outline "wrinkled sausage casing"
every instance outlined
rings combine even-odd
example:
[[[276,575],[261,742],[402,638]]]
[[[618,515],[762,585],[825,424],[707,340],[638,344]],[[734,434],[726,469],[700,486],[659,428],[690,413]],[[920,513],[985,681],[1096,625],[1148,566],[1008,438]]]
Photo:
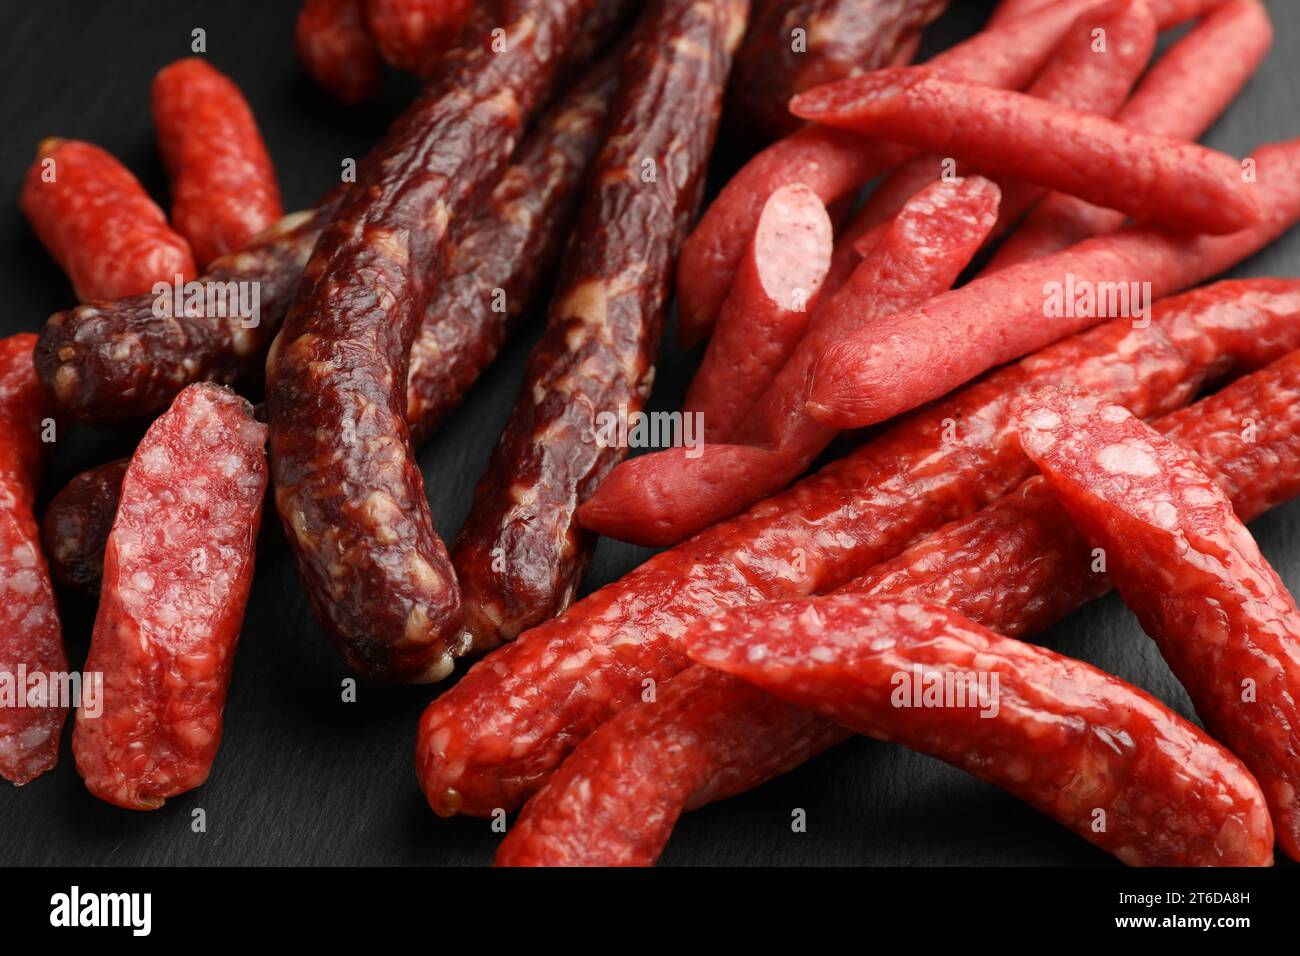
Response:
[[[502,0],[475,10],[458,46],[449,52],[436,76],[387,133],[320,237],[266,366],[276,504],[315,615],[350,665],[360,674],[385,681],[431,681],[447,677],[459,652],[460,596],[445,549],[434,529],[421,474],[412,454],[406,417],[407,358],[433,284],[442,272],[450,233],[504,168],[523,128],[540,105],[592,0],[555,0],[542,5],[517,0]]]
[[[726,127],[747,140],[768,141],[794,132],[801,122],[789,113],[788,104],[792,95],[833,80],[910,60],[921,30],[943,12],[949,0],[754,0],[753,20],[737,57],[728,92]]]
[[[122,484],[130,459],[123,457],[79,474],[50,501],[42,521],[42,542],[52,570],[59,583],[93,597],[99,593],[102,577],[104,552],[116,513]]]
[[[482,651],[559,612],[570,602],[590,553],[592,538],[577,525],[576,508],[626,453],[608,421],[639,412],[649,392],[676,252],[698,209],[732,50],[744,28],[747,5],[743,0],[654,0],[635,27],[617,99],[611,109],[608,139],[594,163],[589,192],[583,203],[549,309],[547,329],[530,356],[525,379],[504,434],[475,493],[474,506],[456,542],[452,559],[465,597],[465,640]]]
[[[315,80],[343,104],[351,106],[377,94],[382,85],[382,64],[378,46],[366,27],[364,12],[364,0],[304,0],[295,27],[295,47],[305,67]]]

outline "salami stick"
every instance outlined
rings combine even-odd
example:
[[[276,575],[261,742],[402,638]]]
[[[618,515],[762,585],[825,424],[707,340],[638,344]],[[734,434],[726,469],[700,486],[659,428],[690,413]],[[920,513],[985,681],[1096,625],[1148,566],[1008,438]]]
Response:
[[[1218,273],[1263,247],[1292,225],[1300,212],[1300,141],[1261,147],[1255,155],[1259,170],[1258,194],[1269,213],[1262,224],[1229,236],[1184,236],[1138,226],[1086,241],[1052,256],[992,273],[908,311],[874,324],[824,350],[812,369],[808,409],[819,420],[845,428],[877,423],[939,396],[988,369],[1096,323],[1123,303],[1109,297],[1100,304],[1094,293],[1125,288],[1157,299]],[[1054,287],[1073,300],[1057,309],[1050,291]],[[1093,306],[1087,306],[1087,292],[1094,292]]]
[[[451,256],[445,274],[428,301],[417,338],[411,348],[408,381],[407,417],[414,443],[425,441],[459,403],[541,295],[572,225],[586,173],[601,143],[607,113],[618,82],[622,57],[615,53],[588,72],[587,76],[535,125]]]
[[[102,713],[83,704],[78,711],[72,744],[77,766],[92,794],[127,809],[156,809],[168,798],[199,786],[207,779],[220,742],[222,712],[253,572],[255,548],[267,480],[265,453],[266,427],[253,419],[251,406],[226,389],[206,383],[189,386],[148,430],[129,465],[105,557],[104,585],[85,670],[103,676]]]
[[[190,244],[199,267],[205,269],[212,261],[245,245],[252,238],[283,218],[279,187],[271,160],[251,110],[238,86],[199,57],[189,57],[170,64],[156,75],[151,88],[152,111],[160,149],[169,176],[173,201],[171,221]]]
[[[48,447],[41,437],[53,413],[33,369],[32,356],[36,336],[21,334],[0,340],[0,671],[11,685],[0,704],[0,777],[22,786],[56,766],[60,733],[67,716],[66,703],[51,696],[59,680],[68,670],[55,598],[32,510]]]
[[[1052,104],[1105,116],[1112,116],[1123,104],[1132,85],[1149,62],[1155,41],[1156,25],[1146,4],[1130,0],[1109,0],[1081,13],[1062,38],[1055,54],[1025,93]],[[941,175],[950,157],[930,154],[918,157],[897,170],[875,188],[850,229],[859,233],[887,220],[912,195]],[[1001,235],[1042,198],[1046,189],[1020,180],[1004,179],[998,182],[1003,194],[998,223],[991,238]]]
[[[655,0],[637,24],[609,121],[610,135],[593,166],[594,191],[584,200],[549,311],[547,329],[530,356],[526,378],[501,441],[475,493],[474,506],[456,542],[452,559],[465,596],[465,642],[482,651],[555,614],[569,604],[592,545],[576,522],[576,507],[627,451],[599,438],[599,415],[637,412],[648,394],[676,252],[698,206],[732,50],[744,28],[748,3],[731,0]]]
[[[1188,453],[1122,409],[1085,394],[1056,389],[1033,393],[1021,405],[1021,439],[1026,452],[1042,471],[1047,483],[1092,545],[1105,549],[1107,573],[1190,695],[1206,726],[1239,755],[1262,785],[1282,847],[1293,859],[1300,859],[1300,610],[1236,514],[1230,500]]]
[[[745,140],[764,143],[795,132],[801,123],[789,113],[788,102],[794,94],[832,80],[899,63],[914,38],[948,6],[946,0],[757,0],[751,26],[738,52],[728,95],[726,114],[729,128]]]
[[[969,163],[985,173],[1022,180],[1126,212],[1138,220],[1182,231],[1227,234],[1258,224],[1263,212],[1254,190],[1243,180],[1241,163],[1229,156],[1194,144],[1150,134],[1101,117],[1012,91],[952,81],[924,68],[899,68],[832,83],[795,97],[790,109],[803,118],[870,136],[900,142]]]
[[[1144,692],[1085,663],[998,634],[938,605],[840,595],[734,609],[691,627],[684,640],[693,659],[746,680],[781,699],[862,734],[899,743],[943,760],[1010,792],[1089,841],[1133,866],[1270,866],[1273,861],[1273,832],[1260,788],[1243,763],[1205,733]],[[937,707],[917,705],[934,686],[948,689]]]
[[[179,391],[192,382],[210,381],[229,386],[260,380],[265,352],[278,330],[320,232],[338,207],[337,193],[313,209],[289,215],[241,249],[215,261],[192,289],[171,290],[174,275],[166,278],[169,290],[161,295],[151,291],[114,301],[93,301],[48,318],[35,351],[37,370],[61,411],[73,419],[93,425],[110,426],[148,417],[165,410]]]
[[[783,366],[803,336],[830,265],[834,242],[832,222],[820,200],[808,187],[798,184],[777,189],[766,205],[702,361],[692,381],[683,405],[683,413],[700,415],[711,442],[729,441],[752,405]]]
[[[377,94],[382,85],[382,64],[378,47],[366,26],[364,16],[364,0],[304,0],[295,27],[295,47],[302,62],[315,81],[345,105],[357,104]]]
[[[191,279],[197,272],[188,242],[170,227],[163,213],[128,169],[110,154],[89,143],[52,137],[39,143],[36,159],[28,170],[18,203],[44,247],[66,272],[80,301],[111,299],[145,292],[159,282],[171,283],[178,274]]]
[[[583,741],[528,804],[500,846],[495,861],[497,866],[650,866],[658,859],[682,811],[735,795],[785,772],[847,736],[848,732],[806,710],[789,705],[747,683],[702,666],[692,666],[660,685],[655,701],[626,707]],[[735,773],[710,773],[718,766],[735,767]]]
[[[557,785],[541,809],[527,808],[524,816],[550,817],[563,795],[577,818],[561,846],[550,828],[534,824],[507,838],[498,857],[536,863],[606,849],[648,862],[658,857],[680,810],[707,802],[715,791],[727,796],[764,783],[772,764],[750,749],[764,737],[782,742],[785,768],[813,757],[827,746],[803,709],[784,713],[729,675],[695,665],[668,680],[659,699],[668,705],[655,719],[656,704],[634,703],[607,721],[576,750],[552,779]],[[1032,478],[1013,494],[939,530],[840,590],[852,604],[883,598],[941,604],[987,628],[1021,636],[1033,635],[1108,589],[1106,576],[1092,571],[1093,552],[1040,478]],[[1268,368],[1230,386],[1213,397],[1161,419],[1160,428],[1195,453],[1213,471],[1241,515],[1249,520],[1300,492],[1300,354],[1294,352]],[[685,741],[754,725],[750,747],[693,749],[680,760],[662,759],[643,779],[654,782],[635,796],[639,806],[652,810],[642,818],[623,807],[616,777],[599,778],[612,765],[601,756],[617,754],[627,767],[645,767],[659,741]],[[1257,442],[1242,441],[1241,421],[1257,416],[1271,423],[1266,436]],[[673,684],[680,680],[707,708],[689,712],[675,705]],[[689,635],[707,627],[709,609],[678,619],[674,632]],[[595,815],[583,815],[582,799],[612,793]],[[646,753],[619,729],[633,726],[646,733]],[[759,598],[736,600],[724,614],[742,614],[743,603],[772,608]],[[604,838],[606,822],[626,821],[616,843]],[[587,786],[577,793],[570,784],[582,774]]]
[[[1115,116],[1118,123],[1176,139],[1195,140],[1223,113],[1261,63],[1271,45],[1273,32],[1267,11],[1259,0],[1232,0],[1213,9],[1204,20],[1171,47],[1150,69],[1128,102]],[[1055,253],[1091,236],[1109,233],[1123,225],[1124,213],[1100,207],[1064,193],[1050,193],[1007,240],[984,270],[984,274]]]
[[[678,337],[684,345],[693,345],[707,336],[734,281],[735,274],[767,198],[779,187],[799,182],[810,186],[828,207],[845,198],[874,177],[913,157],[915,153],[896,144],[869,144],[856,135],[810,125],[768,147],[748,162],[719,193],[683,246],[677,273]],[[1035,16],[1022,18],[997,30],[985,31],[933,58],[928,65],[975,82],[1018,89],[1029,83],[1038,72],[1077,13],[1099,0],[1066,0]]]
[[[1295,279],[1220,283],[1161,303],[1147,328],[1135,329],[1129,320],[1116,321],[1055,345],[901,422],[858,450],[735,519],[714,526],[578,602],[560,617],[531,630],[483,660],[427,709],[421,721],[417,753],[422,787],[432,807],[442,814],[490,815],[495,807],[519,807],[581,738],[642,693],[642,679],[663,679],[685,666],[678,637],[688,622],[724,607],[805,596],[833,589],[897,554],[912,542],[945,523],[969,515],[1015,487],[1034,471],[1019,447],[1012,408],[1018,394],[1037,384],[1080,384],[1145,416],[1163,415],[1188,401],[1206,382],[1236,371],[1259,367],[1300,346],[1300,282]],[[1011,634],[1007,626],[962,609],[985,626]],[[1229,442],[1220,461],[1229,460],[1235,448]],[[1269,481],[1283,481],[1284,473],[1274,468]],[[1268,470],[1256,462],[1244,471]]]
[[[807,374],[818,354],[831,343],[872,322],[907,309],[949,288],[982,244],[997,217],[999,190],[990,182],[979,177],[934,183],[908,202],[845,287],[814,316],[813,323],[791,357],[759,399],[735,439],[755,444],[715,444],[711,419],[706,418],[703,449],[671,448],[635,458],[618,466],[579,511],[584,526],[600,533],[646,545],[668,545],[742,510],[783,487],[804,471],[838,432],[812,419],[804,409],[803,395]]]
[[[205,379],[235,386],[262,378],[266,349],[279,328],[308,256],[340,201],[336,193],[310,211],[294,214],[237,252],[215,262],[200,280],[205,297],[201,305],[190,298],[168,318],[159,316],[159,297],[150,294],[111,303],[95,303],[57,314],[49,320],[38,348],[38,368],[65,414],[92,424],[108,425],[149,417],[163,410],[185,385]],[[612,62],[593,70],[535,125],[452,254],[445,275],[426,305],[419,335],[412,348],[408,378],[408,419],[417,442],[426,438],[461,399],[541,292],[572,216],[576,193],[597,146],[616,67]],[[617,4],[605,2],[584,22],[583,46],[597,49],[616,24]],[[258,289],[256,323],[239,315],[239,305],[222,290]],[[586,61],[575,53],[570,62]]]
[[[267,362],[267,399],[271,429],[271,463],[277,506],[316,617],[352,667],[368,678],[430,682],[447,676],[459,651],[460,597],[445,549],[433,526],[420,472],[410,449],[405,384],[409,352],[433,283],[442,270],[449,232],[504,169],[521,128],[537,108],[592,0],[556,0],[541,6],[519,0],[502,0],[474,13],[462,44],[448,54],[435,78],[389,131],[321,235]]]

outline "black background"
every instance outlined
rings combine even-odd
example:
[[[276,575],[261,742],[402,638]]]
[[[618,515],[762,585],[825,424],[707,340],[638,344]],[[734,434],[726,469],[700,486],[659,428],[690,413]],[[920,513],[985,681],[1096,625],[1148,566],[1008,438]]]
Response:
[[[228,701],[223,746],[208,784],[148,814],[114,808],[90,796],[75,773],[66,733],[57,769],[20,790],[0,783],[0,864],[486,864],[499,838],[485,820],[436,818],[425,806],[414,777],[413,750],[417,717],[435,690],[362,685],[355,705],[340,702],[340,685],[348,672],[324,640],[309,611],[273,511],[267,512],[245,626]],[[191,29],[207,30],[207,58],[244,88],[278,168],[287,211],[308,205],[336,181],[343,158],[361,156],[409,99],[412,83],[391,75],[382,99],[353,109],[338,108],[311,84],[292,53],[293,2],[44,1],[25,4],[7,3],[0,44],[6,79],[0,92],[0,192],[12,197],[0,219],[0,287],[6,292],[0,334],[39,329],[46,315],[73,304],[70,286],[36,241],[15,206],[22,178],[40,138],[56,135],[89,139],[122,158],[166,208],[165,180],[156,154],[148,104],[149,80],[162,65],[189,54]],[[1113,860],[1014,799],[948,766],[898,747],[859,738],[750,794],[684,816],[661,861],[666,864],[978,864],[1109,864]],[[508,413],[535,327],[486,374],[455,418],[419,453],[437,527],[450,538],[468,511],[471,491]],[[1205,142],[1241,156],[1259,142],[1300,136],[1300,4],[1269,0],[1278,37],[1267,63]],[[1045,643],[1120,675],[1191,715],[1186,696],[1123,605],[1112,596],[1078,613],[1042,637]],[[62,436],[41,503],[81,469],[130,451],[138,435],[75,429]],[[1261,546],[1293,590],[1300,585],[1300,505],[1291,504],[1254,523]],[[926,51],[949,45],[977,29],[993,4],[958,0],[927,36]],[[664,346],[654,407],[676,408],[699,356]],[[649,551],[602,540],[586,582],[587,591],[613,580],[643,560]],[[1233,272],[1239,275],[1300,275],[1299,230]],[[94,604],[61,594],[66,640],[74,667],[86,654]],[[189,823],[196,807],[206,811],[208,832],[195,835]],[[790,832],[795,807],[807,811],[807,833]]]

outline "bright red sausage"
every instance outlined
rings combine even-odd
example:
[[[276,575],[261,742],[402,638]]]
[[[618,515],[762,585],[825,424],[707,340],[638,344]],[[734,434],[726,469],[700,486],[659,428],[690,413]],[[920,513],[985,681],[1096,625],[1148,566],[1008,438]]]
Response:
[[[150,428],[136,450],[124,478],[121,499],[105,553],[104,581],[85,671],[104,675],[102,714],[79,708],[72,743],[78,768],[92,794],[127,809],[156,809],[168,798],[197,787],[207,779],[220,742],[225,697],[253,573],[255,549],[267,479],[265,452],[266,427],[254,420],[251,405],[225,388],[204,382],[188,387]]]
[[[1015,92],[948,80],[928,68],[899,68],[832,83],[795,97],[790,108],[803,118],[870,136],[900,142],[969,163],[985,173],[1022,180],[1126,212],[1138,220],[1182,231],[1227,234],[1257,225],[1263,215],[1260,200],[1236,158],[1194,144],[1146,133],[1099,116]]]
[[[768,147],[748,162],[721,190],[683,246],[677,271],[678,337],[684,345],[694,345],[709,335],[768,196],[782,186],[800,181],[814,189],[827,207],[845,198],[869,180],[914,156],[914,152],[895,144],[873,144],[841,131],[810,125]],[[974,82],[1020,89],[1036,75],[1077,13],[1098,0],[1066,0],[1035,16],[1021,18],[1001,29],[985,31],[934,57],[928,65]]]
[[[813,367],[808,397],[810,411],[819,420],[848,429],[882,421],[937,397],[986,370],[1087,327],[1120,310],[1134,314],[1133,297],[1157,299],[1216,274],[1272,241],[1300,217],[1300,142],[1260,147],[1254,158],[1258,165],[1258,194],[1268,216],[1262,224],[1229,236],[1179,235],[1138,225],[1092,239],[1051,256],[992,273],[906,312],[884,319],[825,349]]]
[[[517,808],[582,738],[642,693],[645,678],[663,679],[685,666],[679,636],[690,621],[724,607],[805,596],[841,586],[945,523],[974,513],[1034,473],[1019,446],[1012,405],[1023,390],[1038,383],[1082,384],[1147,416],[1164,414],[1188,401],[1210,380],[1263,365],[1300,346],[1300,279],[1224,282],[1161,303],[1145,330],[1121,319],[1068,340],[1005,369],[913,416],[783,493],[661,554],[484,659],[427,709],[421,721],[417,752],[421,785],[436,812],[488,815],[497,807]],[[1231,470],[1233,457],[1260,450],[1242,466],[1242,487],[1261,505],[1279,490],[1294,495],[1294,477],[1276,465],[1293,453],[1282,447],[1269,460],[1269,448],[1228,443],[1216,447],[1219,474]],[[1283,430],[1290,419],[1300,420],[1300,407],[1275,409],[1262,398],[1272,392],[1293,396],[1300,375],[1291,367],[1291,387],[1273,377],[1239,404],[1262,406]],[[979,618],[981,623],[1008,633],[1008,625]],[[1051,564],[1031,563],[1030,568],[1050,571]],[[1268,476],[1252,490],[1253,475]],[[1221,403],[1242,391],[1228,389]]]
[[[998,634],[938,605],[847,595],[835,595],[732,609],[691,626],[684,638],[691,659],[749,682],[780,699],[862,734],[897,743],[946,761],[1013,794],[1131,866],[1271,866],[1273,861],[1273,832],[1261,789],[1242,762],[1202,731],[1146,693],[1083,662]],[[606,780],[593,775],[588,786],[600,793]]]
[[[1108,589],[1108,579],[1092,569],[1093,556],[1072,522],[1038,477],[1032,479],[1011,495],[922,539],[913,547],[842,588],[848,594],[940,603],[986,627],[1020,635],[1034,634]],[[1272,366],[1226,388],[1211,399],[1161,419],[1160,427],[1212,466],[1239,513],[1252,517],[1300,493],[1300,353],[1292,353]],[[731,749],[693,748],[683,760],[656,760],[653,781],[635,795],[652,812],[642,819],[621,809],[617,789],[600,807],[599,819],[581,814],[584,799],[610,791],[590,780],[581,791],[563,788],[575,813],[563,847],[553,840],[554,835],[533,827],[526,860],[555,859],[555,849],[570,860],[591,850],[631,851],[648,860],[658,856],[670,831],[658,821],[676,818],[687,795],[701,803],[715,781],[729,781],[727,795],[764,782],[767,764],[743,744]],[[588,757],[619,753],[633,766],[641,756],[634,740],[619,741],[618,726],[645,727],[650,742],[690,740],[692,733],[756,723],[764,735],[782,742],[787,767],[816,755],[824,746],[802,710],[788,716],[753,698],[751,689],[720,673],[702,674],[696,665],[672,680],[693,675],[687,686],[709,705],[706,711],[669,708],[658,721],[648,713],[655,705],[632,703],[587,739],[602,738],[576,766],[591,766]],[[1261,442],[1242,442],[1238,423],[1259,414],[1272,424]],[[698,614],[677,622],[679,632],[700,627]],[[603,824],[622,820],[627,825],[611,839]],[[671,681],[660,701],[672,694]]]
[[[175,61],[157,73],[151,88],[152,112],[160,150],[171,185],[173,226],[189,241],[199,268],[204,270],[214,260],[245,245],[253,237],[276,223],[283,215],[279,187],[271,160],[250,108],[237,85],[198,56]]]
[[[424,73],[450,45],[466,22],[473,0],[363,0],[366,24],[384,59],[398,69]]]
[[[33,507],[50,445],[41,439],[54,414],[32,364],[35,335],[21,334],[0,340],[0,670],[24,698],[0,703],[0,777],[22,786],[56,766],[60,733],[67,716],[66,702],[29,695],[29,678],[44,679],[45,687],[68,672],[57,606],[50,577],[41,549]]]
[[[67,274],[80,301],[114,299],[149,292],[159,283],[172,284],[178,275],[191,280],[197,273],[189,243],[169,226],[165,216],[136,179],[117,159],[98,147],[83,141],[49,138],[39,144],[35,161],[28,171],[18,203],[39,239]]]
[[[1197,140],[1226,109],[1258,67],[1271,47],[1273,32],[1267,10],[1259,0],[1234,0],[1220,5],[1166,51],[1149,70],[1128,102],[1117,112],[1116,122],[1176,139]],[[1050,193],[1005,242],[984,270],[985,274],[1023,262],[1049,255],[1092,236],[1108,233],[1122,226],[1126,214],[1101,207],[1063,193]]]
[[[1261,782],[1281,844],[1291,858],[1300,859],[1300,610],[1233,509],[1232,502],[1189,453],[1121,408],[1086,394],[1046,388],[1027,397],[1020,409],[1020,436],[1026,452],[1042,471],[1047,483],[1093,546],[1105,549],[1107,575],[1139,618],[1190,695],[1207,727],[1237,753]],[[1253,424],[1266,430],[1274,425],[1265,418]]]
[[[780,188],[770,196],[718,320],[716,329],[683,402],[683,414],[701,414],[709,443],[730,441],[736,429],[803,337],[830,265],[834,242],[832,222],[818,196],[807,186],[797,184]]]
[[[828,345],[873,322],[920,303],[949,288],[983,242],[997,218],[999,191],[990,181],[975,177],[932,184],[907,203],[843,289],[816,311],[811,328],[731,439],[753,444],[715,444],[706,419],[703,448],[671,448],[634,458],[617,467],[579,511],[584,526],[603,534],[649,546],[673,545],[699,530],[742,511],[797,478],[838,433],[809,417],[804,407],[803,393],[811,364]]]
[[[680,813],[745,791],[787,771],[849,735],[846,731],[737,679],[698,665],[688,668],[657,687],[655,700],[632,705],[615,715],[579,745],[528,804],[497,851],[497,866],[650,866],[657,860]]]

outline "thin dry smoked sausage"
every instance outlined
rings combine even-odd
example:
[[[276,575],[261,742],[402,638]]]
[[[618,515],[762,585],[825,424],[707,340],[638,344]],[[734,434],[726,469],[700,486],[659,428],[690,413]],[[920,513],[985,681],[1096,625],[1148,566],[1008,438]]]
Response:
[[[578,512],[583,525],[600,533],[647,546],[673,544],[695,532],[739,512],[781,488],[803,472],[836,435],[836,430],[812,419],[804,409],[803,396],[808,370],[825,347],[859,328],[920,303],[949,288],[984,241],[997,218],[999,190],[980,176],[931,184],[907,202],[844,287],[815,313],[810,329],[731,439],[753,444],[727,444],[713,436],[710,419],[705,418],[703,449],[671,448],[635,458],[617,467]]]
[[[900,142],[969,163],[986,174],[1026,181],[1126,212],[1137,220],[1187,232],[1232,233],[1258,224],[1262,214],[1260,202],[1237,159],[1198,145],[1148,133],[1099,116],[1016,92],[949,80],[926,68],[896,68],[833,83],[799,95],[791,103],[792,111],[806,119],[878,138]]]
[[[1146,74],[1130,99],[1116,114],[1117,122],[1177,139],[1196,140],[1223,113],[1264,59],[1274,35],[1267,11],[1258,0],[1234,0],[1216,8],[1161,56]],[[1099,207],[1064,193],[1049,193],[1002,246],[984,269],[986,273],[1057,252],[1093,235],[1100,235],[1122,226],[1124,213]]]
[[[476,9],[458,46],[448,53],[433,80],[387,133],[319,239],[267,363],[267,403],[270,417],[272,474],[277,507],[315,615],[352,668],[370,678],[400,681],[432,681],[447,677],[464,646],[460,639],[460,595],[445,548],[434,529],[422,478],[409,441],[405,384],[409,355],[429,294],[445,262],[450,231],[468,214],[474,200],[500,176],[524,126],[539,107],[593,0],[554,0],[543,5],[517,0],[502,0]]]
[[[869,180],[914,156],[916,152],[894,144],[874,144],[852,134],[811,124],[772,145],[747,162],[714,199],[683,246],[677,269],[678,338],[687,346],[706,338],[732,285],[736,271],[767,198],[779,187],[800,181],[813,189],[828,207],[846,197]],[[1017,89],[1027,85],[1039,71],[1078,12],[1098,0],[1065,0],[1034,16],[1021,18],[1001,28],[985,31],[934,57],[927,65],[974,82]]]
[[[732,51],[743,31],[748,8],[745,0],[654,0],[635,27],[617,99],[611,109],[608,140],[593,165],[592,186],[584,199],[549,310],[547,329],[530,356],[525,379],[504,434],[475,492],[474,505],[453,549],[453,560],[465,599],[464,641],[483,651],[558,613],[570,602],[590,553],[591,537],[577,525],[576,507],[628,451],[605,438],[604,417],[636,414],[648,396],[677,250],[698,209]]]
[[[279,188],[272,162],[250,108],[238,86],[198,56],[176,61],[158,72],[151,87],[152,112],[160,150],[171,185],[173,226],[189,241],[199,268],[204,270],[214,260],[245,245],[254,236],[273,226],[283,215]]]

